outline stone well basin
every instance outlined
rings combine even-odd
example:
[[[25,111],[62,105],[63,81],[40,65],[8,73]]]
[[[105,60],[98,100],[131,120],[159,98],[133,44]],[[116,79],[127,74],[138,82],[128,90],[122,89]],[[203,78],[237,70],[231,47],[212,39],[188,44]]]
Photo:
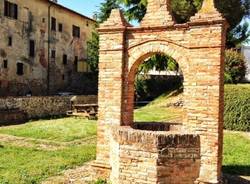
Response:
[[[114,127],[112,130],[111,145],[112,152],[111,150],[111,165],[112,169],[111,176],[112,181],[119,184],[126,183],[148,183],[189,184],[193,183],[199,177],[200,161],[200,139],[199,135],[189,134],[182,134],[175,125],[164,124],[158,124],[147,123],[145,124],[136,124],[132,127],[122,126]]]

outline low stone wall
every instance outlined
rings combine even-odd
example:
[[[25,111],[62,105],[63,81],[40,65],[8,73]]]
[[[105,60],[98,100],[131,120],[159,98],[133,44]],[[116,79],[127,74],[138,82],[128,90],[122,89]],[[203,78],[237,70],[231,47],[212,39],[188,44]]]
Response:
[[[28,119],[34,119],[47,117],[52,116],[66,115],[66,112],[71,109],[71,100],[73,96],[43,96],[39,97],[37,96],[33,96],[31,97],[16,97],[0,98],[0,109],[4,110],[13,109],[20,109],[18,110],[23,111],[28,114],[27,115]],[[88,95],[90,96],[76,96],[77,102],[84,104],[91,103],[91,104],[95,103],[96,105],[97,101],[97,96],[93,95]],[[0,120],[1,122],[1,118],[0,116]]]
[[[117,127],[112,130],[111,150],[112,158],[111,165],[112,169],[111,174],[111,181],[121,184],[130,183],[142,183],[153,184],[158,183],[181,184],[188,184],[193,183],[199,177],[200,163],[200,138],[198,135],[184,134],[172,131],[156,131],[136,130],[129,127]]]

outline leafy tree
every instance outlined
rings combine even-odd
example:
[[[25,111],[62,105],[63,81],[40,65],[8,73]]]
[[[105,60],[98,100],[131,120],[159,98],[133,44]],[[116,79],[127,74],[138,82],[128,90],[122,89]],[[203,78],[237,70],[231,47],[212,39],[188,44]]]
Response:
[[[92,38],[91,40],[87,42],[87,61],[89,65],[92,72],[96,72],[98,71],[99,55],[99,37],[97,33],[98,32],[93,32],[92,34]]]
[[[168,56],[164,54],[159,53],[154,55],[150,58],[147,60],[141,65],[140,66],[138,70],[138,73],[147,73],[151,70],[155,69],[157,71],[167,71],[165,70],[172,71],[179,71],[179,66],[177,62],[171,57]]]
[[[250,41],[249,36],[250,38],[250,31],[248,31],[249,26],[248,22],[243,23],[242,25],[238,25],[238,26],[228,33],[227,38],[228,36],[227,41],[228,39],[227,43],[227,47],[230,48],[241,47],[239,46],[243,43],[248,43]]]
[[[246,71],[246,68],[244,58],[241,53],[238,53],[237,51],[230,49],[228,50],[226,50],[225,55],[225,74],[224,72],[225,78],[225,82],[228,83],[238,83],[242,81],[242,79],[244,79]]]
[[[215,5],[228,21],[230,26],[228,35],[235,35],[235,28],[241,21],[243,17],[250,17],[250,0],[215,0]],[[182,23],[188,21],[201,7],[203,0],[171,0],[171,4],[173,15],[177,23]],[[146,12],[147,0],[117,0],[121,3],[127,8],[125,13],[129,20],[136,20],[140,22],[144,16]],[[241,29],[244,33],[237,36],[232,38],[238,38],[230,40],[233,36],[228,36],[228,42],[231,46],[234,40],[238,44],[239,41],[246,39],[246,35],[248,34],[246,29]]]
[[[101,3],[101,5],[99,9],[99,12],[97,14],[97,19],[98,23],[101,23],[107,20],[109,17],[112,10],[113,9],[120,8],[119,4],[118,4],[117,0],[106,0],[105,2]]]

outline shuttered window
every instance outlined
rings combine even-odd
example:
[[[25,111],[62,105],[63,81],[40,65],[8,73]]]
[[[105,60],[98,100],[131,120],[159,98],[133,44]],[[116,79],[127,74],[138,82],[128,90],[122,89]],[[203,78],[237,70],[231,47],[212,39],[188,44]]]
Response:
[[[80,38],[80,27],[73,25],[72,28],[72,33],[73,37],[77,37]]]
[[[18,19],[18,5],[13,3],[11,3],[6,0],[4,2],[4,14],[7,18],[8,17],[15,19]]]
[[[56,18],[52,17],[51,20],[51,29],[52,31],[56,31]]]

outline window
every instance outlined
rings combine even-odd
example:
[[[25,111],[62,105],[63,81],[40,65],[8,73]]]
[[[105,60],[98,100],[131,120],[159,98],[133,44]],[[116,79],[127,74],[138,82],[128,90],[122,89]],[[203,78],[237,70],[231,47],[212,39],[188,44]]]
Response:
[[[18,8],[17,4],[11,3],[6,0],[4,2],[4,16],[9,17],[15,19],[19,18],[18,17]]]
[[[56,57],[56,52],[57,51],[53,50],[51,52],[51,58],[55,59]]]
[[[56,18],[52,17],[51,20],[51,29],[52,31],[56,31]]]
[[[30,40],[29,45],[29,56],[31,57],[35,57],[35,41],[34,40]]]
[[[24,67],[23,63],[17,63],[17,75],[21,76],[22,75],[24,74]]]
[[[63,27],[62,23],[59,23],[58,26],[58,31],[61,32],[63,31]]]
[[[8,38],[8,46],[10,46],[11,48],[12,44],[12,37],[10,35]]]
[[[74,64],[74,68],[76,72],[77,70],[78,60],[78,56],[75,56]]]
[[[91,72],[91,71],[88,64],[86,60],[80,60],[82,61],[78,61],[77,71],[82,73],[82,72],[86,73]]]
[[[87,20],[86,24],[87,28],[89,26],[89,22]]]
[[[43,19],[42,17],[42,21],[44,24],[46,19],[44,17]]]
[[[67,55],[65,53],[63,56],[63,64],[66,65],[67,65]]]
[[[63,73],[62,78],[62,80],[65,80],[65,75]]]
[[[80,27],[73,25],[72,32],[73,37],[77,37],[80,38]]]
[[[7,69],[8,67],[8,60],[3,60],[3,68]]]

